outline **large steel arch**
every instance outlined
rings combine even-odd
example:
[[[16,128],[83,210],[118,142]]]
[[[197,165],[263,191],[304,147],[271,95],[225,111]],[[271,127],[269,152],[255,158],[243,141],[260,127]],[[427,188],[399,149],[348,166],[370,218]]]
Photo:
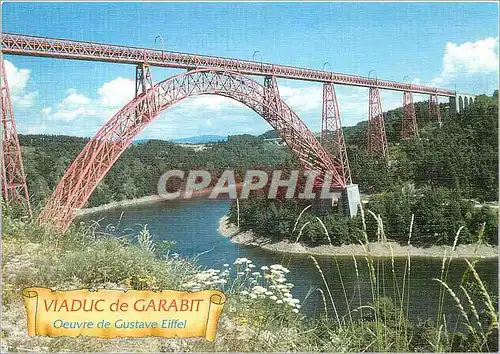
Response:
[[[207,69],[189,71],[162,81],[128,103],[104,124],[72,163],[59,183],[40,216],[40,222],[49,223],[60,230],[66,230],[74,218],[77,210],[84,206],[94,189],[126,148],[142,129],[166,109],[188,97],[206,94],[215,94],[225,96],[240,102],[253,110],[268,122],[298,158],[304,169],[326,172],[331,171],[332,177],[332,187],[344,189],[346,183],[338,173],[342,168],[342,163],[329,155],[305,124],[280,98],[278,93],[262,86],[254,80],[235,72],[219,72]]]

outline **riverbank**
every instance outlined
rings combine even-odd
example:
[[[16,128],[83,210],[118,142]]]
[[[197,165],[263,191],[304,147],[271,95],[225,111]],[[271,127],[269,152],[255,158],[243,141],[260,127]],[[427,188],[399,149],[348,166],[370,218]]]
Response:
[[[300,335],[306,331],[300,314],[293,312],[291,306],[282,302],[280,307],[273,301],[264,302],[249,296],[244,297],[240,292],[253,293],[253,288],[264,283],[246,284],[234,291],[224,288],[224,283],[233,284],[236,274],[231,275],[224,273],[225,269],[218,268],[216,276],[212,271],[206,272],[196,261],[174,256],[156,257],[154,253],[140,246],[105,236],[97,237],[86,230],[69,230],[63,235],[54,233],[34,222],[16,219],[4,214],[2,228],[2,337],[0,352],[105,352],[209,352],[214,350],[214,343],[201,338],[163,338],[159,337],[127,338],[64,337],[56,338],[37,336],[29,336],[25,304],[21,294],[23,289],[34,286],[63,291],[83,289],[144,290],[168,290],[187,291],[215,289],[223,291],[227,296],[223,312],[217,326],[217,349],[222,352],[281,351],[323,352],[328,350],[319,342],[304,341]],[[224,277],[225,282],[207,282],[207,275],[218,279]],[[287,326],[278,326],[286,320]],[[358,346],[350,351],[359,351]],[[271,320],[267,315],[272,312]],[[340,346],[333,351],[340,351]]]
[[[219,226],[218,231],[224,236],[229,238],[233,242],[242,245],[258,247],[269,251],[285,253],[308,254],[322,256],[365,256],[366,252],[361,244],[355,244],[338,246],[322,245],[313,247],[305,245],[301,243],[293,243],[286,241],[270,242],[269,239],[255,235],[252,231],[239,232],[237,226],[228,222],[228,216],[223,216],[219,221]],[[452,246],[439,246],[437,245],[426,248],[411,246],[402,246],[395,242],[371,242],[369,245],[372,257],[391,257],[391,253],[397,258],[407,258],[409,253],[411,257],[442,258],[445,251],[447,255],[452,255]],[[467,244],[469,245],[458,245],[453,253],[453,258],[498,258],[498,247],[494,246]]]
[[[79,209],[76,214],[76,216],[82,216],[100,212],[116,208],[122,207],[142,205],[150,204],[169,201],[159,195],[151,195],[138,198],[122,200],[108,203],[94,207]],[[207,187],[207,188],[192,191],[189,198],[184,198],[184,192],[181,192],[180,197],[174,200],[181,200],[194,199],[198,198],[207,197],[211,194],[215,187]],[[236,183],[236,192],[240,194],[243,183]]]
[[[157,195],[153,195],[149,196],[144,197],[127,200],[118,201],[105,204],[95,207],[81,209],[77,211],[76,215],[81,216],[96,213],[115,208],[122,207],[141,205],[161,202],[166,200],[161,197],[162,196]]]

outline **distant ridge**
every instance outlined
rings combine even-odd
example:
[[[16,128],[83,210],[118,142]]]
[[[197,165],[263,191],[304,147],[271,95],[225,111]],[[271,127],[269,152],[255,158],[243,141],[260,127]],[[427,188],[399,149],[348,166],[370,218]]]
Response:
[[[158,140],[167,141],[171,143],[178,144],[201,144],[213,142],[224,141],[228,141],[228,136],[212,135],[202,135],[196,136],[183,138],[171,139],[167,140],[159,139],[140,139],[132,141],[132,145],[137,145],[144,144],[152,140]]]
[[[191,144],[200,144],[214,142],[223,141],[227,141],[228,137],[229,136],[211,135],[201,135],[199,136],[189,137],[185,138],[171,139],[168,141],[174,143]]]

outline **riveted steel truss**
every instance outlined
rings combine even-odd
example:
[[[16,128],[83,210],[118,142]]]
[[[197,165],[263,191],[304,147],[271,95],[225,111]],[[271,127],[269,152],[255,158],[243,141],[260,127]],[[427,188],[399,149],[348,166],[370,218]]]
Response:
[[[67,229],[74,218],[77,210],[84,205],[97,185],[126,148],[142,129],[162,112],[173,105],[191,96],[209,94],[216,94],[231,98],[244,104],[263,117],[278,133],[299,160],[304,169],[323,172],[330,171],[333,177],[332,185],[340,189],[345,187],[346,181],[350,181],[350,174],[346,175],[345,166],[336,159],[332,159],[300,118],[279,97],[277,91],[272,91],[249,78],[234,72],[222,72],[206,69],[189,71],[163,81],[144,92],[131,101],[106,122],[89,142],[67,170],[40,216],[40,221],[51,224],[61,230]],[[342,135],[339,121],[328,130],[337,136]],[[347,156],[342,143],[342,157],[347,163]],[[154,105],[144,104],[145,101],[154,102]]]
[[[441,118],[439,106],[439,103],[437,95],[430,95],[429,98],[429,112],[431,119],[434,117],[436,117],[439,124],[441,127],[442,121],[441,123]]]
[[[403,119],[402,124],[401,139],[407,139],[413,137],[418,137],[419,135],[418,128],[413,100],[412,92],[406,91],[403,94]]]
[[[344,186],[352,183],[347,153],[341,124],[340,113],[337,101],[334,85],[330,83],[323,83],[323,90],[322,122],[321,139],[321,143],[322,145],[330,155],[335,165],[335,169],[338,173]]]
[[[285,127],[281,123],[278,118],[276,112],[280,112],[282,107],[280,106],[282,101],[280,97],[278,84],[275,76],[266,76],[264,79],[264,86],[266,89],[264,92],[264,100],[265,104],[263,108],[263,118],[269,122],[273,121],[276,126],[276,131],[280,131],[282,135],[283,134],[287,134]],[[272,106],[275,109],[271,109]]]
[[[369,111],[367,137],[367,148],[370,155],[379,158],[383,158],[387,157],[388,148],[386,134],[384,119],[381,104],[381,100],[379,90],[376,88],[369,88]]]
[[[416,93],[435,94],[442,96],[454,97],[456,93],[450,90],[398,82],[324,71],[238,59],[150,49],[99,43],[7,33],[2,33],[2,51],[6,54],[50,57],[55,58],[102,61],[109,62],[134,64],[147,63],[152,66],[157,66],[188,69],[199,68],[208,68],[232,71],[250,75],[273,76],[283,78],[321,82],[329,82],[337,84],[366,87],[376,87],[383,89],[401,91],[412,91]]]
[[[25,207],[29,215],[32,215],[25,173],[24,172],[23,161],[20,147],[13,113],[12,104],[4,62],[1,58],[1,92],[2,114],[2,147],[1,151],[2,189],[2,196],[5,201],[9,203],[19,203]]]

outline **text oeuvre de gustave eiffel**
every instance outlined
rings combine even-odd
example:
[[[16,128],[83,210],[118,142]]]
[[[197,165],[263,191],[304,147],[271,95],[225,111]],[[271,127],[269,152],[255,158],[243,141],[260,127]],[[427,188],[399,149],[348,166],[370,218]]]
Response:
[[[91,291],[87,290],[69,291],[53,291],[43,288],[27,288],[23,292],[28,318],[28,335],[57,336],[92,336],[105,338],[158,336],[171,338],[192,337],[204,337],[209,340],[214,340],[218,321],[225,301],[225,295],[217,290],[206,290],[193,293],[168,290],[161,291],[113,290],[105,290]]]

